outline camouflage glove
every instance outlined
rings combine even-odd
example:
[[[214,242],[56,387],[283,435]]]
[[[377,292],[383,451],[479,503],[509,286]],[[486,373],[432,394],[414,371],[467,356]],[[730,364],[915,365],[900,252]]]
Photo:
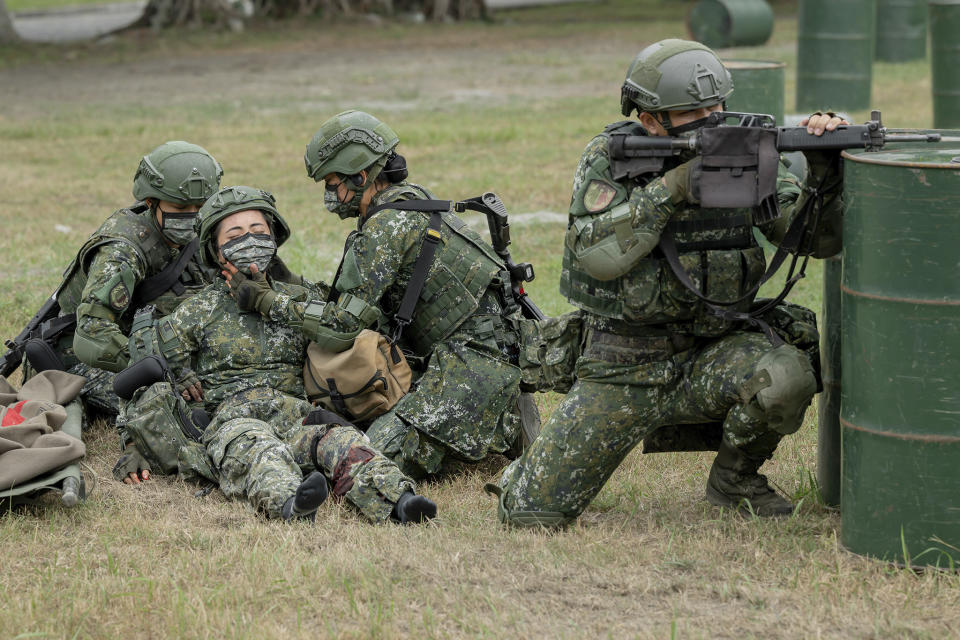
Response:
[[[701,158],[699,156],[664,173],[663,179],[671,196],[671,200],[675,205],[685,201],[691,204],[699,204],[700,200],[699,180],[702,172]]]
[[[148,479],[150,474],[151,469],[149,463],[145,460],[136,447],[132,442],[128,442],[122,454],[113,468],[112,473],[117,480],[122,482],[133,476],[139,479]]]
[[[248,277],[242,272],[236,272],[228,282],[231,294],[236,299],[239,309],[247,312],[256,311],[265,316],[269,314],[270,309],[277,294],[272,288],[264,273],[257,272]]]

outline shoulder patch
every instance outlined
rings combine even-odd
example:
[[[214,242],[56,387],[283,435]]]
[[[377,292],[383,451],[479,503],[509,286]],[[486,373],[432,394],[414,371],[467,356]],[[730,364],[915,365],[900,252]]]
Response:
[[[583,197],[583,206],[589,212],[593,213],[601,211],[610,205],[617,193],[616,188],[602,180],[595,179],[590,181]]]
[[[130,302],[130,294],[125,284],[121,281],[116,284],[109,292],[109,304],[114,310],[121,311],[125,310]]]

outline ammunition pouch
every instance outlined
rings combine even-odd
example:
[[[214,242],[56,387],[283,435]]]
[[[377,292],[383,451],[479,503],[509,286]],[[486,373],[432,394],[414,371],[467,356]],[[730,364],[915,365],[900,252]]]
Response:
[[[765,127],[719,126],[715,127],[707,126],[701,130],[702,173],[699,178],[701,202],[704,207],[730,208],[759,207],[757,225],[777,219],[780,215],[777,199],[777,185],[779,166],[779,153],[777,149],[777,129]]]
[[[583,324],[581,312],[575,311],[555,317],[549,317],[542,320],[520,319],[521,344],[519,355],[519,365],[521,369],[521,390],[526,392],[543,391],[556,391],[565,394],[573,384],[575,377],[575,365],[580,355],[583,338]]]
[[[163,474],[175,474],[186,480],[219,482],[217,476],[206,453],[205,447],[199,442],[209,421],[202,409],[191,409],[184,399],[176,393],[169,382],[158,382],[134,392],[129,401],[122,406],[117,425],[120,430],[125,431],[154,471]],[[154,372],[153,365],[143,364],[143,370],[137,373],[147,379]],[[151,360],[146,358],[133,368]],[[119,391],[115,380],[115,391]]]

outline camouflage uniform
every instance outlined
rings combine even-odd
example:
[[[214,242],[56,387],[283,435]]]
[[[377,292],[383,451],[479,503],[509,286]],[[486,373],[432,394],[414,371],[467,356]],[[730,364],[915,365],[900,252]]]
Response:
[[[400,346],[410,354],[416,377],[413,389],[389,412],[375,419],[366,431],[374,447],[396,461],[404,471],[415,478],[438,472],[445,457],[477,462],[492,452],[503,453],[518,445],[520,430],[518,407],[521,373],[515,362],[519,337],[517,314],[505,313],[503,266],[478,235],[451,213],[443,215],[442,240],[416,309],[412,325],[401,335]],[[351,234],[335,285],[339,302],[302,304],[278,295],[270,316],[284,317],[323,347],[338,351],[347,348],[359,331],[370,326],[390,335],[390,322],[398,309],[428,228],[429,215],[386,208],[363,220],[359,230]],[[433,198],[425,188],[401,181],[375,194],[371,206],[403,200]],[[453,309],[445,292],[464,283]],[[343,337],[338,341],[331,340],[331,333]],[[436,329],[444,321],[449,325]]]
[[[258,313],[241,312],[223,280],[217,280],[158,323],[160,346],[172,369],[183,374],[188,368],[197,375],[203,387],[205,408],[213,417],[202,438],[218,475],[223,492],[232,499],[246,497],[252,506],[270,516],[279,518],[284,502],[294,494],[306,471],[321,470],[332,484],[334,495],[344,497],[374,522],[388,521],[396,499],[415,486],[394,464],[372,449],[367,438],[350,425],[302,425],[312,406],[304,400],[303,367],[307,342],[300,331],[286,325],[281,318],[265,318]],[[290,304],[301,303],[317,293],[295,285],[273,281],[273,289]]]
[[[91,235],[65,273],[64,283],[58,293],[61,315],[77,313],[77,329],[105,344],[115,345],[116,352],[115,365],[109,370],[81,361],[74,352],[74,331],[65,332],[57,340],[55,350],[70,373],[84,376],[88,380],[80,394],[88,405],[111,416],[118,414],[120,404],[112,388],[114,374],[127,365],[127,338],[135,310],[134,295],[138,285],[178,258],[181,249],[165,242],[154,215],[145,203],[138,203],[114,213]],[[197,292],[212,281],[214,271],[202,265],[198,252],[187,265],[176,286],[151,302],[161,315],[172,312],[180,302]],[[28,377],[33,374],[27,363],[25,372]]]
[[[615,178],[607,148],[610,133],[626,129],[635,136],[644,134],[637,122],[619,122],[588,143],[575,173],[560,291],[583,312],[587,333],[584,352],[577,363],[577,382],[545,426],[536,442],[503,472],[499,485],[501,520],[518,525],[562,525],[575,519],[587,506],[627,454],[649,434],[662,427],[722,422],[722,442],[761,462],[770,457],[781,437],[799,429],[805,409],[816,390],[816,378],[806,356],[788,343],[775,348],[765,336],[738,322],[709,313],[707,306],[680,282],[655,247],[665,229],[671,230],[679,247],[699,245],[697,250],[680,253],[680,262],[704,295],[714,299],[735,300],[760,281],[765,269],[763,250],[754,241],[751,225],[717,225],[716,220],[751,215],[750,209],[709,209],[683,202],[675,204],[660,175]],[[607,239],[633,234],[650,242],[623,274],[603,280],[589,276],[578,257]],[[808,194],[781,164],[778,181],[778,199],[783,218],[759,227],[772,242],[779,242]],[[841,200],[835,188],[825,199],[812,255],[823,258],[839,251]],[[808,183],[821,177],[827,168],[812,163]],[[733,309],[747,311],[752,303],[748,299]],[[666,170],[689,157],[667,162]]]

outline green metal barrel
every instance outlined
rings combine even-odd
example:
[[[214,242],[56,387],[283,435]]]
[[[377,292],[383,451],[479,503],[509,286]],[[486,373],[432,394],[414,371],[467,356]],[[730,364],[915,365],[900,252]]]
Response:
[[[841,541],[850,551],[895,562],[916,565],[960,566],[960,285],[957,266],[960,235],[960,144],[945,143],[924,148],[906,145],[881,152],[844,152],[844,237],[841,305],[842,451],[841,506]]]
[[[733,76],[734,92],[727,101],[727,110],[734,111],[771,114],[776,118],[778,125],[782,125],[784,120],[785,84],[785,64],[781,62],[746,60],[725,60],[724,64]]]
[[[687,25],[692,38],[714,48],[723,48],[737,46],[754,46],[764,44],[769,38],[773,29],[774,19],[773,12],[766,0],[700,0],[693,7],[688,15]]]
[[[927,0],[877,0],[875,57],[877,61],[899,62],[926,58],[927,14]]]
[[[870,107],[876,5],[874,0],[801,0],[798,23],[797,109],[804,112],[820,109],[847,110],[865,109]]]
[[[840,255],[824,260],[823,285],[823,302],[820,322],[821,344],[820,348],[823,389],[818,399],[818,434],[817,479],[821,497],[826,506],[839,507],[841,490],[841,437],[840,418],[841,384],[841,285],[842,261]]]
[[[960,0],[930,0],[929,7],[931,37],[934,126],[940,128],[960,127],[960,35]]]

